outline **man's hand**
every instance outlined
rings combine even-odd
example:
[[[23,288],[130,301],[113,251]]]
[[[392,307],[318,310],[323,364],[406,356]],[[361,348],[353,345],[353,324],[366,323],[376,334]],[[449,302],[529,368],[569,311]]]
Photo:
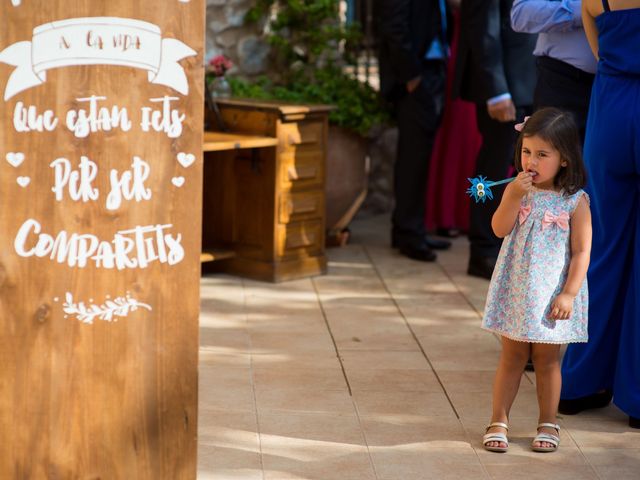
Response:
[[[551,307],[550,318],[556,320],[565,320],[569,319],[572,313],[574,297],[567,293],[560,293],[553,302]]]
[[[493,119],[500,122],[506,122],[515,121],[516,117],[516,109],[512,99],[505,99],[487,106],[488,111],[488,115]]]
[[[406,88],[408,93],[412,93],[419,85],[422,79],[422,76],[418,76],[406,82]]]

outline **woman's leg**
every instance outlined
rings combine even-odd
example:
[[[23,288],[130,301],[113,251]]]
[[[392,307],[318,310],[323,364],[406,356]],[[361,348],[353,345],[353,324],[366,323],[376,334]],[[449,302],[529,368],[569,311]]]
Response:
[[[545,422],[555,424],[562,383],[559,354],[560,350],[560,345],[556,344],[544,344],[541,343],[532,345],[532,357],[535,369],[537,390],[537,396],[540,412],[539,419],[539,423]],[[556,436],[558,433],[555,429],[547,427],[541,427],[540,432],[548,433]],[[537,442],[536,446],[547,447],[553,447],[547,442]]]
[[[530,344],[525,342],[521,342],[502,337],[502,350],[494,382],[493,391],[493,410],[491,423],[496,422],[501,422],[508,423],[509,413],[518,390],[524,369],[530,354]],[[493,427],[488,430],[488,434],[498,432],[506,433],[504,429],[500,427]],[[492,446],[507,447],[502,442],[489,442],[488,446]]]

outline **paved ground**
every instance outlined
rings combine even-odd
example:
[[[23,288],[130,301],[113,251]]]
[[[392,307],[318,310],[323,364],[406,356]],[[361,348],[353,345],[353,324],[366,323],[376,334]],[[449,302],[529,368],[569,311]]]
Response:
[[[202,279],[198,479],[282,480],[295,479],[334,480],[493,479],[640,479],[640,432],[628,428],[625,416],[614,407],[558,420],[563,427],[559,452],[538,455],[529,450],[537,419],[534,375],[525,375],[511,415],[511,447],[507,455],[484,452],[480,439],[490,415],[491,383],[499,352],[499,340],[479,327],[488,282],[466,276],[467,240],[461,239],[433,265],[407,260],[388,248],[388,218],[380,217],[352,224],[353,240],[347,248],[329,250],[329,275],[275,285],[222,276],[209,276]]]

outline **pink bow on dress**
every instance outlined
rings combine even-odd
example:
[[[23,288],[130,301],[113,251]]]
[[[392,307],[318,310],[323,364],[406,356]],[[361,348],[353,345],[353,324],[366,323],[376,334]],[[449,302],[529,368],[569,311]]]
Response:
[[[532,207],[530,206],[532,205],[528,205],[524,206],[521,206],[518,215],[519,223],[522,224],[524,223],[531,212]]]
[[[570,217],[567,212],[562,212],[557,215],[548,210],[546,210],[542,222],[542,226],[543,230],[550,226],[550,225],[555,224],[561,229],[565,231],[569,229],[569,221]]]

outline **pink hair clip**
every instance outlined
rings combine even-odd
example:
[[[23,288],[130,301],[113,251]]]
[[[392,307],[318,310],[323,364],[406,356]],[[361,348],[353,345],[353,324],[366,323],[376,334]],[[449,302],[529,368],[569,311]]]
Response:
[[[525,116],[523,122],[514,125],[514,129],[520,132],[522,131],[526,123],[530,117],[531,116]]]

